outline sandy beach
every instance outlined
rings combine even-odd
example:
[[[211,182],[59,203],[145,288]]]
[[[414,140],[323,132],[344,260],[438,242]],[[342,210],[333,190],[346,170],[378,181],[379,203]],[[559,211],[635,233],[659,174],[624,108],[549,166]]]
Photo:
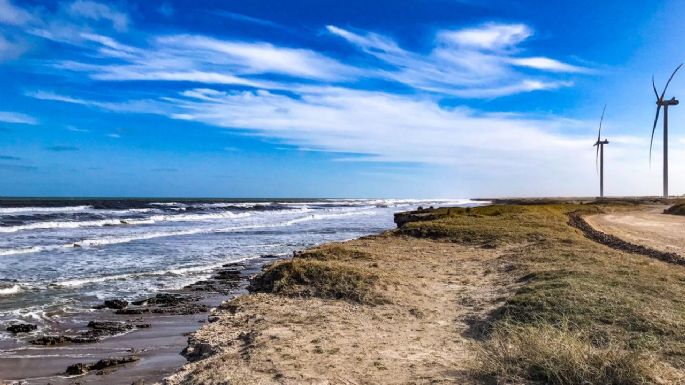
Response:
[[[468,209],[439,209],[397,216],[399,230],[344,243],[328,245],[297,255],[293,260],[274,264],[253,282],[253,293],[222,304],[217,319],[192,335],[189,348],[191,362],[164,382],[170,384],[430,384],[538,383],[679,384],[685,379],[685,352],[683,304],[685,269],[649,256],[612,249],[587,238],[583,232],[569,225],[569,213],[597,214],[644,215],[654,208],[632,204],[563,204],[507,205]]]

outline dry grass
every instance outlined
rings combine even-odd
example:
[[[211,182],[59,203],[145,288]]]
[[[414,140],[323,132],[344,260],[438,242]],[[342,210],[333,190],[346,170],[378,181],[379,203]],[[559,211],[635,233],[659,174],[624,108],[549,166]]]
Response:
[[[664,211],[665,214],[680,215],[685,215],[685,202],[679,202],[670,207]]]
[[[508,245],[508,251],[499,259],[507,273],[518,277],[521,287],[492,317],[485,333],[483,351],[491,368],[480,366],[481,373],[502,382],[515,378],[554,384],[657,384],[670,368],[682,374],[685,368],[685,268],[614,250],[585,239],[580,232],[568,226],[566,212],[575,211],[594,213],[608,208],[600,204],[584,205],[555,205],[494,206],[464,210],[441,211],[441,217],[433,220],[407,223],[398,233],[422,236],[488,247]],[[652,357],[659,365],[640,365],[640,360],[634,357]],[[609,210],[632,209],[633,205],[622,206],[613,202]]]
[[[378,304],[385,301],[375,289],[379,277],[365,268],[351,266],[337,261],[332,261],[297,258],[290,260],[277,262],[268,267],[253,279],[251,286],[251,291],[280,294],[292,297],[315,297],[329,299],[338,299],[367,304]]]
[[[571,331],[552,327],[548,325],[530,326],[500,325],[480,348],[477,355],[477,369],[479,373],[495,377],[501,381],[516,382],[531,380],[551,385],[573,385],[580,384],[613,385],[640,385],[661,383],[668,384],[663,377],[664,371],[650,354],[628,351],[612,346],[596,347],[582,335]]]
[[[351,260],[370,260],[372,259],[369,253],[364,251],[352,249],[338,244],[328,244],[315,248],[306,250],[296,255],[296,258],[322,260],[348,261]]]

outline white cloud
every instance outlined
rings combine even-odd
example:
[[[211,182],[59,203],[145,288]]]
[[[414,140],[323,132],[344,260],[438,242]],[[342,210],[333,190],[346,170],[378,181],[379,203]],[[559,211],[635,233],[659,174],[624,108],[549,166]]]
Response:
[[[0,61],[15,59],[25,52],[27,48],[25,44],[18,42],[13,42],[8,40],[0,33]]]
[[[154,38],[151,47],[135,47],[119,43],[110,37],[89,33],[84,33],[79,36],[101,58],[116,60],[116,64],[110,62],[106,64],[69,61],[57,62],[54,66],[61,69],[88,73],[93,79],[115,81],[123,80],[170,81],[182,81],[212,84],[225,84],[263,88],[283,88],[288,86],[258,79],[261,75],[278,74],[300,79],[307,79],[325,81],[334,81],[348,79],[360,73],[359,69],[342,64],[335,60],[310,50],[274,46],[268,43],[221,40],[199,35],[173,35]]]
[[[300,90],[298,98],[266,91],[226,93],[207,89],[197,89],[183,93],[183,97],[177,98],[167,112],[172,118],[197,121],[216,126],[251,130],[257,135],[278,139],[286,143],[309,149],[333,152],[362,154],[366,160],[390,162],[415,162],[433,164],[466,165],[473,164],[476,155],[482,163],[510,167],[512,162],[519,163],[525,159],[542,161],[548,157],[557,158],[562,154],[585,147],[585,138],[576,138],[556,133],[570,122],[566,120],[534,119],[508,114],[483,114],[464,108],[449,109],[441,107],[432,98],[418,98],[378,92],[352,90],[333,87],[312,87]]]
[[[591,71],[589,69],[564,63],[553,59],[542,57],[531,57],[529,58],[517,58],[511,59],[511,63],[518,66],[527,67],[542,70],[553,71],[551,72],[586,73]]]
[[[543,73],[533,75],[516,71],[516,67],[525,67],[542,72],[555,73],[576,73],[587,72],[585,68],[564,63],[554,59],[543,57],[517,57],[518,45],[532,35],[532,31],[526,26],[521,24],[487,24],[481,27],[456,30],[437,31],[434,47],[426,54],[415,53],[404,49],[391,39],[374,33],[357,33],[334,26],[326,26],[329,32],[346,40],[368,54],[382,61],[394,68],[377,70],[378,75],[427,91],[469,98],[490,98],[524,92],[555,89],[572,85],[572,81],[566,80],[551,79]]]
[[[118,31],[124,31],[128,29],[129,19],[127,15],[104,4],[92,1],[84,0],[76,0],[68,6],[67,10],[70,15],[77,17],[81,17],[93,20],[106,20],[111,22],[113,27]]]
[[[23,9],[19,7],[15,6],[8,0],[0,0],[0,24],[16,25],[17,26],[23,25],[35,19],[30,13]]]
[[[438,41],[448,45],[455,45],[463,47],[487,50],[499,50],[513,48],[533,35],[532,30],[527,26],[523,24],[497,24],[491,23],[475,28],[468,28],[452,31],[443,31],[438,34]]]
[[[0,111],[0,122],[20,124],[25,124],[34,125],[38,123],[37,119],[31,116],[21,113],[14,112],[8,111]]]

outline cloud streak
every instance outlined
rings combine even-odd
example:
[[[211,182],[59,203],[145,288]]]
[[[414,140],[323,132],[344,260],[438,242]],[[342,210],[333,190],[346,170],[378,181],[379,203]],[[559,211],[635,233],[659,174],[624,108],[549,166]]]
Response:
[[[389,69],[379,70],[380,76],[426,91],[466,98],[491,98],[526,92],[556,89],[573,85],[572,81],[551,79],[548,73],[587,73],[588,69],[545,57],[522,57],[516,56],[520,49],[519,45],[533,34],[532,30],[523,24],[491,24],[475,28],[437,31],[432,50],[427,54],[421,54],[403,49],[391,38],[370,32],[356,32],[331,25],[327,26],[328,32],[345,40],[365,53],[382,61]],[[516,71],[516,67],[524,67],[542,72],[534,75]]]
[[[37,119],[29,115],[21,113],[9,111],[0,111],[0,122],[10,123],[15,124],[21,124],[34,125],[38,124]]]

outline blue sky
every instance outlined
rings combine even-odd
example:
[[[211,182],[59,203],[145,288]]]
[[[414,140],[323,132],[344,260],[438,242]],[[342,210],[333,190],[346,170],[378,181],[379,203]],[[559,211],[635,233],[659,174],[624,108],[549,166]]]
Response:
[[[85,0],[43,1],[0,0],[0,196],[184,196],[207,197],[458,197],[595,195],[598,183],[593,145],[601,109],[606,102],[606,192],[611,195],[660,194],[661,138],[655,137],[654,165],[650,170],[648,155],[654,100],[650,81],[653,72],[660,87],[671,70],[685,58],[684,2],[590,1],[559,2],[476,0],[354,1],[118,1],[100,2]],[[685,112],[671,108],[671,192],[685,194],[685,130]],[[668,94],[683,95],[685,79],[675,79]]]

